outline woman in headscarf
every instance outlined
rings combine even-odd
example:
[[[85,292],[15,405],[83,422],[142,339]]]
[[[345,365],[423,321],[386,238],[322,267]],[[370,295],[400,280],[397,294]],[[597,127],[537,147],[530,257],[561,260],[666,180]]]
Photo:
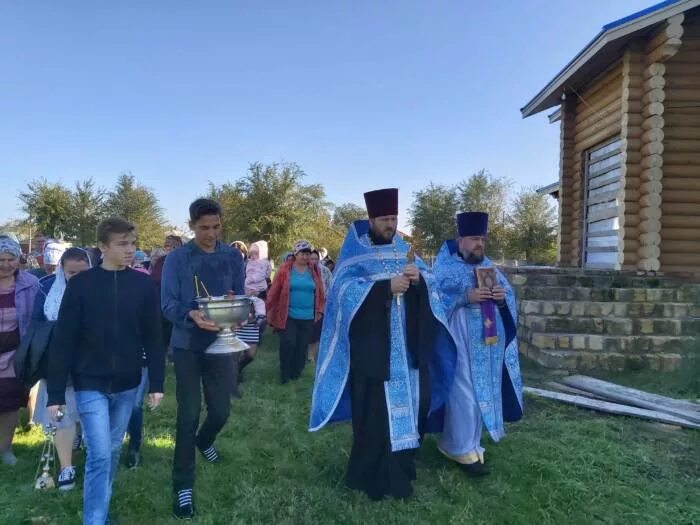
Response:
[[[72,459],[73,446],[76,436],[77,425],[79,419],[73,386],[67,386],[65,397],[66,401],[63,418],[59,421],[54,420],[46,407],[48,399],[46,387],[46,382],[43,378],[39,383],[33,420],[35,424],[41,424],[45,430],[50,426],[56,426],[55,444],[60,466],[58,481],[58,490],[71,490],[75,485],[76,474]],[[36,296],[31,320],[36,323],[48,322],[53,324],[57,320],[62,298],[68,281],[74,276],[90,268],[91,262],[88,254],[85,250],[78,248],[70,248],[62,255],[54,275],[45,278],[40,281],[40,289]]]
[[[28,397],[28,390],[16,377],[13,364],[15,353],[22,337],[26,335],[30,321],[35,297],[39,288],[38,279],[29,273],[19,270],[21,251],[19,243],[6,236],[0,236],[0,457],[5,464],[14,465],[17,460],[12,451],[12,442],[18,418],[19,409],[27,405]]]
[[[306,362],[307,350],[312,333],[313,322],[320,320],[324,307],[324,296],[322,279],[318,268],[310,264],[310,256],[313,248],[309,242],[301,240],[295,244],[293,260],[287,262],[279,268],[268,294],[266,305],[268,323],[279,331],[279,350],[281,382],[283,384],[299,378]]]

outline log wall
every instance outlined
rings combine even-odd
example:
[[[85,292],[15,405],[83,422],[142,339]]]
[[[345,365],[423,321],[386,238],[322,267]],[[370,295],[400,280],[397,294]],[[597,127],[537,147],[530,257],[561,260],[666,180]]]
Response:
[[[575,114],[575,99],[562,99],[560,125],[560,178],[559,201],[559,218],[558,261],[561,266],[576,266],[577,264],[572,253],[573,227],[572,205],[573,185],[573,167],[575,161],[573,151],[575,126],[574,122]]]
[[[562,230],[561,259],[561,266],[582,266],[582,238],[584,234],[584,187],[585,151],[591,148],[620,135],[623,103],[623,60],[619,61],[586,88],[574,94],[573,100],[567,100],[568,113],[566,121],[562,110],[562,134],[569,139],[566,162],[562,163],[560,178],[562,183],[568,179],[568,194],[560,199],[560,207],[569,210],[569,216],[562,216],[562,221],[568,220],[570,228],[565,234]]]
[[[700,12],[688,17],[682,22],[683,29],[678,52],[666,60],[665,84],[663,150],[662,209],[660,235],[660,269],[665,272],[685,272],[700,273],[700,52]]]

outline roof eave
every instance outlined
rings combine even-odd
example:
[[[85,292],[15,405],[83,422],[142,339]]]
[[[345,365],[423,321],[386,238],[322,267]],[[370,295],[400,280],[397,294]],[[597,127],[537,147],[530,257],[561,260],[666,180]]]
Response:
[[[700,5],[700,0],[682,0],[677,3],[632,20],[611,29],[604,29],[556,76],[529,102],[520,110],[523,119],[554,106],[559,102],[545,102],[557,92],[558,94],[557,101],[563,92],[566,81],[585,64],[601,51],[608,43],[682,13]]]

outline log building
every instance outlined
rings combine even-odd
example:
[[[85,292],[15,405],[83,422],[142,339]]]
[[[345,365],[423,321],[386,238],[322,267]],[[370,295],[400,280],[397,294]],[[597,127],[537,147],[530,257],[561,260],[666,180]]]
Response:
[[[629,270],[700,275],[700,0],[668,0],[609,24],[520,111],[526,117],[559,106],[549,120],[560,124],[559,217],[559,266],[587,269]]]

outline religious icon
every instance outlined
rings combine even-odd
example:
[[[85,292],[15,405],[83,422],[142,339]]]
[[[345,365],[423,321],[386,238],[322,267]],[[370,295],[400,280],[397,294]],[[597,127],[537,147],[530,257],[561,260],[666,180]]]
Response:
[[[495,268],[491,267],[484,267],[482,268],[477,268],[476,271],[477,280],[478,284],[478,288],[483,288],[491,290],[496,286],[498,282],[496,277]]]

